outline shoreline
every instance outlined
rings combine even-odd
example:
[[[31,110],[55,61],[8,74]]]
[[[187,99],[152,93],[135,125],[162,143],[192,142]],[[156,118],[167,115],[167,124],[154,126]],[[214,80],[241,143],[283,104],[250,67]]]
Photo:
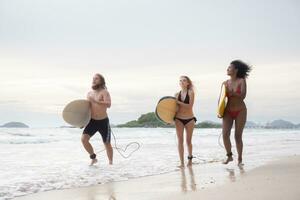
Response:
[[[210,200],[218,199],[227,197],[234,199],[275,199],[295,200],[300,196],[300,192],[296,189],[300,187],[300,155],[282,158],[277,160],[247,171],[247,166],[243,169],[237,167],[235,162],[228,165],[222,165],[218,163],[207,166],[196,165],[191,168],[186,167],[185,169],[165,174],[136,178],[124,181],[107,183],[88,187],[59,190],[38,193],[15,198],[18,200],[56,199],[57,200],[75,198],[79,200],[90,199],[137,199],[141,200],[145,199],[165,199],[169,198],[174,199],[199,199],[199,197]],[[284,192],[285,188],[289,186],[289,192]],[[243,196],[246,192],[248,196]]]

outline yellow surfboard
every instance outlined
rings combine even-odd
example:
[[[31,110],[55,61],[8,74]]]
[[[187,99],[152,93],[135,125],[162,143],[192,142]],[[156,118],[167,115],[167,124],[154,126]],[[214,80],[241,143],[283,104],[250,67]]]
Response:
[[[158,119],[167,124],[174,124],[174,118],[176,114],[177,110],[177,101],[175,97],[169,96],[167,96],[160,99],[156,107],[156,109],[155,113]]]
[[[69,124],[75,127],[81,128],[86,126],[89,122],[91,118],[91,114],[90,103],[89,101],[82,99],[78,99],[80,100],[75,100],[67,104],[64,109],[62,113],[63,119]]]
[[[225,109],[227,104],[226,88],[225,84],[222,84],[219,98],[218,103],[217,115],[219,118],[223,118]]]

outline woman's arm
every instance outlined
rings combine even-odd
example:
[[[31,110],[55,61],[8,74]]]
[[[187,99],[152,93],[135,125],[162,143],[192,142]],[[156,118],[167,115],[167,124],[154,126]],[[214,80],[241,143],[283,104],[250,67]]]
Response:
[[[104,91],[103,100],[101,100],[100,99],[99,104],[103,104],[107,105],[108,108],[112,107],[111,106],[111,99],[110,95],[108,91],[106,91],[105,93]]]

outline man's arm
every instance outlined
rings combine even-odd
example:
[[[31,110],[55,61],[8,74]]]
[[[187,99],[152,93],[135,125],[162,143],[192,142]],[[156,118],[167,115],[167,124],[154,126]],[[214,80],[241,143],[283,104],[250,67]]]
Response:
[[[103,100],[99,100],[95,102],[99,104],[106,105],[109,109],[111,106],[111,99],[110,95],[108,91],[104,91],[106,92],[103,92]]]

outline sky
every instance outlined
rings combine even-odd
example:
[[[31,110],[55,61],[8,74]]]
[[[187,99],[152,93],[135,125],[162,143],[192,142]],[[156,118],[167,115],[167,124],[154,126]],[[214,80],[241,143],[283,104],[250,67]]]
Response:
[[[117,124],[136,119],[142,114],[154,111],[158,100],[164,96],[174,95],[179,89],[179,76],[184,75],[190,76],[196,87],[196,99],[194,111],[199,121],[209,120],[220,122],[216,115],[216,108],[221,83],[227,79],[226,70],[232,60],[241,59],[254,67],[247,81],[248,93],[245,101],[248,109],[248,120],[263,123],[278,119],[284,119],[299,124],[300,76],[300,2],[296,0],[249,1],[233,0],[190,0],[186,1],[170,0],[130,0],[101,1],[57,0],[48,1],[38,0],[0,0],[0,125],[10,121],[21,121],[32,127],[54,127],[66,125],[61,116],[64,106],[72,100],[85,98],[90,87],[94,72],[104,74],[112,99],[112,106],[108,111],[111,122]]]

